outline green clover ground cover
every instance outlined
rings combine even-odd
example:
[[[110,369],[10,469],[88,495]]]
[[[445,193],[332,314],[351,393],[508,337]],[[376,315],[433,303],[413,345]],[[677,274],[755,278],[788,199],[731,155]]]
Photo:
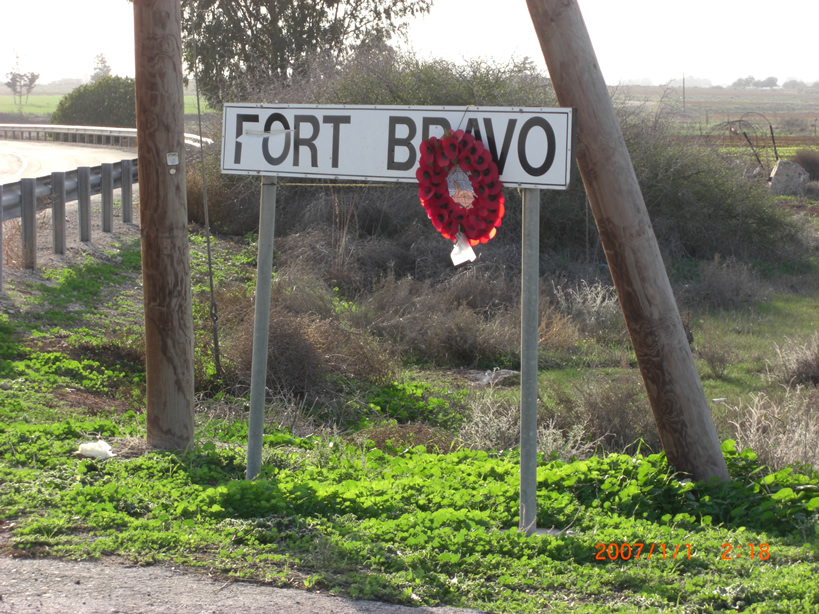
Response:
[[[335,439],[299,439],[284,433],[266,434],[264,471],[257,481],[244,480],[244,424],[215,424],[202,430],[199,446],[187,454],[152,453],[134,458],[80,459],[71,454],[82,441],[144,435],[144,421],[131,412],[116,418],[61,417],[46,407],[44,397],[11,388],[0,397],[0,517],[15,523],[12,544],[23,552],[77,558],[118,554],[143,563],[167,561],[238,577],[408,604],[448,604],[504,612],[631,612],[679,607],[679,611],[819,612],[819,554],[817,550],[818,474],[787,469],[771,475],[758,466],[751,451],[738,452],[729,441],[724,447],[734,481],[725,485],[694,484],[670,474],[664,455],[640,456],[615,455],[569,463],[540,458],[538,526],[568,528],[562,535],[529,537],[509,528],[517,525],[518,458],[515,452],[496,454],[464,450],[447,455],[427,453],[422,446],[395,456]],[[0,330],[3,353],[18,360],[21,354],[6,322]]]

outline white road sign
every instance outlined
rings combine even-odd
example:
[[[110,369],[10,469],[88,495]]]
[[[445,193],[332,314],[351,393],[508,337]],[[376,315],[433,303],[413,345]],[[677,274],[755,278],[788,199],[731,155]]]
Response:
[[[431,136],[441,137],[446,129],[462,129],[482,141],[492,154],[505,186],[557,189],[566,189],[570,183],[573,152],[574,115],[570,108],[427,107],[225,104],[223,112],[222,172],[232,174],[251,174],[381,181],[415,182],[419,144]]]

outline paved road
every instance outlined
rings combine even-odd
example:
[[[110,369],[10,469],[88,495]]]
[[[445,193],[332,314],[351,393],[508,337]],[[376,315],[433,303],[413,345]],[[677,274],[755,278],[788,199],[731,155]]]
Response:
[[[132,149],[34,141],[0,140],[0,184],[15,182],[23,178],[32,178],[49,175],[55,171],[69,171],[81,166],[95,166],[105,162],[117,162],[123,159],[131,159],[136,157],[136,150]]]

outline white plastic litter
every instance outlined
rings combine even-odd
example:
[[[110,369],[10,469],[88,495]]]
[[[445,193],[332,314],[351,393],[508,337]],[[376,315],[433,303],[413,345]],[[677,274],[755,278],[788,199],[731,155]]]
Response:
[[[454,265],[457,266],[468,261],[473,261],[476,259],[476,255],[465,236],[460,231],[457,235],[457,242],[451,254],[451,257]]]
[[[115,456],[111,451],[111,446],[106,442],[102,440],[97,440],[99,441],[88,443],[84,443],[80,445],[77,451],[77,454],[91,458],[97,458],[106,459]]]

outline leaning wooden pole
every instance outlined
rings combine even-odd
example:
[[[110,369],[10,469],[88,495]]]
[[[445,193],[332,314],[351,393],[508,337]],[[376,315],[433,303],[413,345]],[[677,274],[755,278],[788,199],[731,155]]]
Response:
[[[560,105],[575,108],[577,113],[577,140],[575,153],[657,425],[661,441],[670,462],[676,470],[690,475],[698,480],[730,479],[710,412],[686,337],[648,214],[612,103],[576,0],[526,0]]]
[[[193,409],[193,331],[185,181],[184,108],[181,39],[181,0],[134,0],[136,114],[137,118],[142,266],[145,324],[147,398],[147,444],[166,449],[185,449],[192,442],[194,430]]]

